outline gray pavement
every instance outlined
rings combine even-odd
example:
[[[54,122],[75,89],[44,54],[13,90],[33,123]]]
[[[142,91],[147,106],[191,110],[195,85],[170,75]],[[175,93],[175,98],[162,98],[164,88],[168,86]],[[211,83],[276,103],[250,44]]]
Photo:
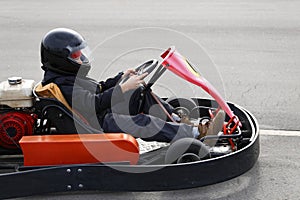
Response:
[[[212,65],[197,65],[205,76],[217,87],[228,100],[244,107],[254,114],[258,119],[261,129],[300,130],[300,90],[299,83],[300,71],[299,67],[300,37],[300,30],[299,1],[269,0],[254,1],[246,0],[181,1],[177,0],[153,1],[101,1],[97,0],[85,1],[57,0],[48,1],[28,0],[0,0],[0,48],[1,68],[0,81],[4,80],[8,77],[18,75],[38,81],[42,78],[42,72],[39,67],[39,46],[41,39],[46,32],[55,27],[67,27],[75,29],[84,35],[92,48],[97,47],[92,75],[96,78],[105,76],[134,65],[159,53],[156,49],[166,48],[170,45],[175,45],[183,55],[189,58],[193,63],[200,64],[206,57],[202,55],[198,57],[198,47],[195,43],[200,44],[214,64],[212,71],[217,73],[209,73]],[[261,135],[261,154],[258,162],[253,169],[241,176],[230,181],[202,188],[165,192],[137,193],[108,193],[94,192],[83,194],[44,196],[35,198],[52,199],[299,199],[299,167],[300,163],[298,151],[299,137]],[[172,81],[181,82],[172,76],[167,75],[162,77],[160,85],[172,91]],[[129,51],[143,45],[151,48],[146,51]],[[129,33],[125,31],[144,27],[160,27],[150,29],[136,30]],[[124,56],[122,50],[128,53]],[[103,69],[107,72],[102,74]]]

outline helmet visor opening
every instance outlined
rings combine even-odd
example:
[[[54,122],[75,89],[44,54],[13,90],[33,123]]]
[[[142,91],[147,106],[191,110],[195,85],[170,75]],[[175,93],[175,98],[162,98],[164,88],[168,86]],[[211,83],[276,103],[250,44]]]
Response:
[[[88,46],[82,49],[76,50],[70,53],[70,55],[68,57],[70,60],[75,62],[79,64],[81,64],[86,63],[84,64],[90,63],[91,59],[91,52]]]

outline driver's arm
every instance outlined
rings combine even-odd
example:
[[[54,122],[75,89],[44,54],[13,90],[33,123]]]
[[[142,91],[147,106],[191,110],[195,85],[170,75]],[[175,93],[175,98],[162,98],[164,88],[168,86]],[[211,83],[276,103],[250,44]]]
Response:
[[[115,87],[110,88],[101,93],[96,94],[78,85],[74,85],[72,95],[68,95],[67,97],[71,97],[66,101],[71,102],[72,102],[72,107],[80,113],[93,111],[95,109],[96,113],[100,113],[110,108],[114,105],[120,102],[124,101],[123,94],[120,86],[118,85]],[[73,103],[72,101],[73,98]]]
[[[118,73],[115,77],[107,79],[108,80],[99,82],[99,84],[101,91],[99,92],[102,92],[108,89],[113,87],[117,84],[119,80],[125,78],[126,76],[130,76],[129,77],[135,74],[136,74],[135,70],[130,68],[123,72]]]
[[[99,92],[104,92],[106,90],[115,86],[116,86],[116,85],[121,78],[124,73],[123,72],[119,72],[121,73],[118,73],[115,77],[107,79],[106,81],[100,81],[99,83],[100,89],[101,91]]]
[[[134,75],[130,76],[130,78],[125,82],[120,85],[122,92],[124,93],[130,90],[134,90],[138,88],[139,86],[140,88],[140,85],[144,83],[144,80],[143,79],[149,74],[146,72],[140,75]]]

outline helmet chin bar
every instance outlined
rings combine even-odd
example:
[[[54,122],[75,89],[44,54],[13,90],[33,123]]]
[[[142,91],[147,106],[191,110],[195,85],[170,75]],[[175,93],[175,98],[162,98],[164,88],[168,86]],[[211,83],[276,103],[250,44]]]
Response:
[[[61,74],[68,75],[72,75],[82,77],[86,77],[89,72],[91,68],[90,64],[85,64],[79,65],[78,70],[75,70],[71,72],[70,71],[66,71],[63,69],[54,66],[49,63],[45,63],[42,67],[43,70],[48,70]]]
[[[88,74],[91,68],[91,67],[90,63],[82,63],[79,68],[78,73],[77,71],[77,76],[84,77],[86,77]]]

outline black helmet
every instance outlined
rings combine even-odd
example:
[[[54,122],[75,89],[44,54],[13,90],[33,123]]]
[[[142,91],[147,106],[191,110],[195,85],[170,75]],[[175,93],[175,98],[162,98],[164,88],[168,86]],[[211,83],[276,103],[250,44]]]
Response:
[[[41,43],[41,61],[43,65],[42,68],[46,71],[48,69],[59,73],[66,74],[79,75],[86,76],[90,69],[91,68],[89,58],[90,51],[89,50],[86,42],[82,36],[74,30],[63,28],[58,28],[50,31],[45,35]]]

